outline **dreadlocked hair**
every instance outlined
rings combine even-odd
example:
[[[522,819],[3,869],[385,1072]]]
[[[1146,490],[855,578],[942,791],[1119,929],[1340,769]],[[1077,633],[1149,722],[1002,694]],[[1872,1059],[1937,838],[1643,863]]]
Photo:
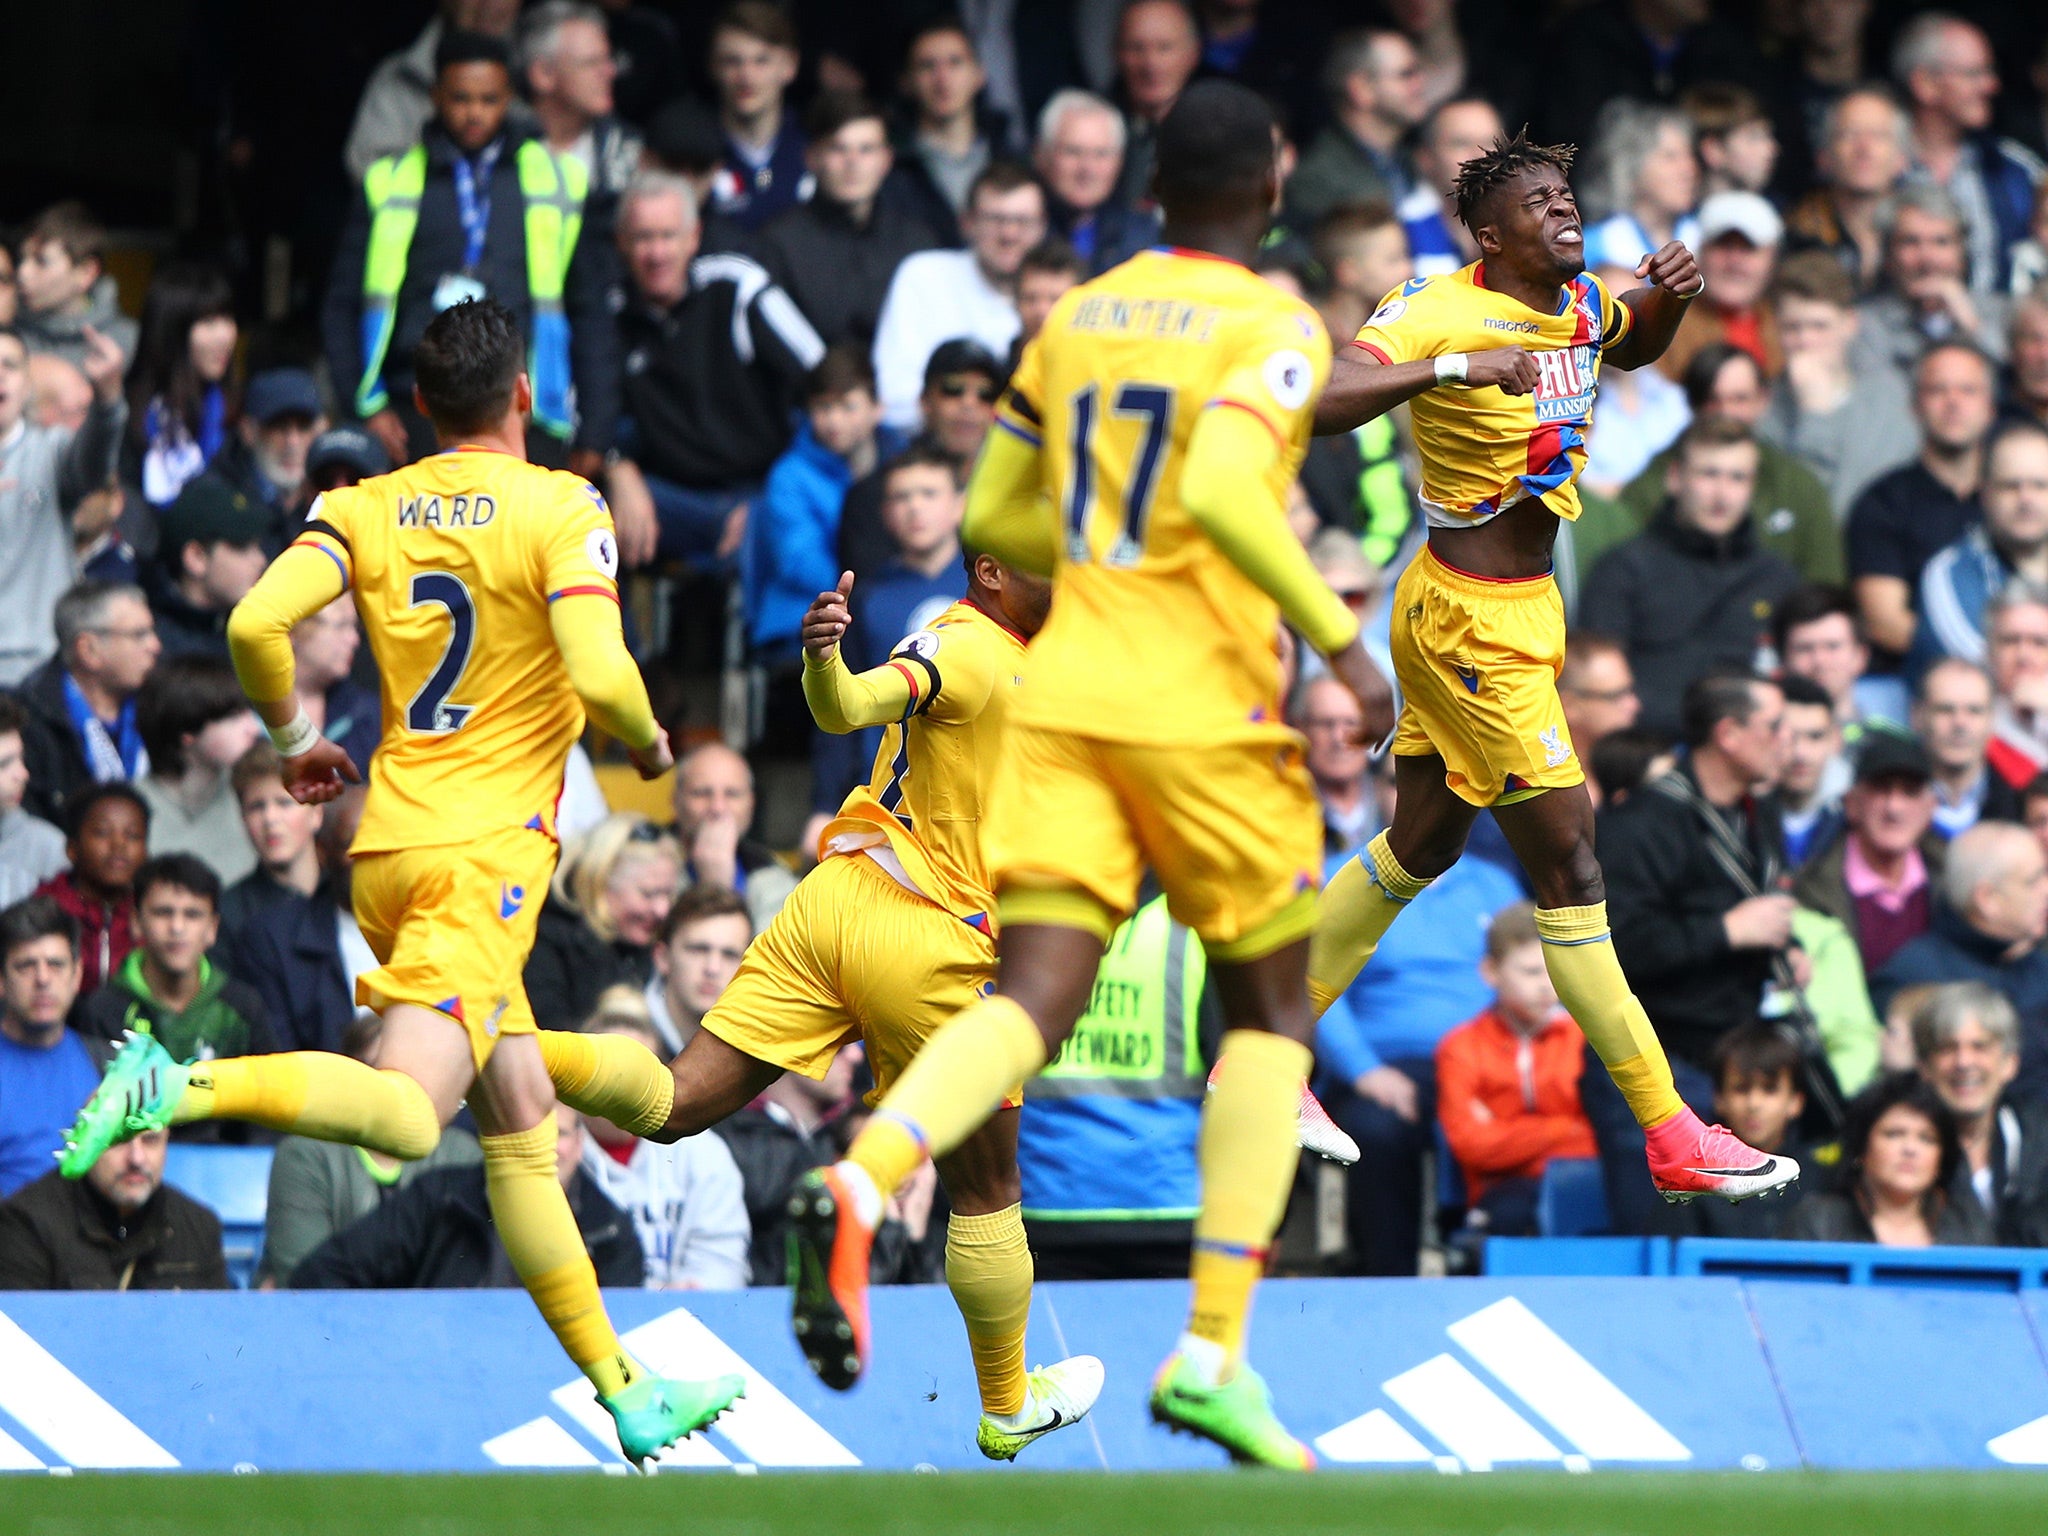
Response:
[[[1576,156],[1576,145],[1540,145],[1529,142],[1526,125],[1511,137],[1498,138],[1489,149],[1465,162],[1457,172],[1453,188],[1458,219],[1470,231],[1476,229],[1482,210],[1492,194],[1519,174],[1537,168],[1553,169],[1561,175],[1568,174]]]

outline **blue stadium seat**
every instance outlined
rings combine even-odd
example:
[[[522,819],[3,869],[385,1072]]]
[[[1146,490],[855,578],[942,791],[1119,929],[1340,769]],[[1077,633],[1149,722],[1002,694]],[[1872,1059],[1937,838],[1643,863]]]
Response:
[[[223,1247],[230,1276],[238,1287],[249,1287],[262,1249],[267,1209],[268,1182],[274,1149],[265,1145],[248,1147],[172,1143],[167,1150],[165,1182],[215,1211],[223,1227]]]
[[[1595,1159],[1552,1159],[1546,1166],[1538,1191],[1537,1222],[1539,1234],[1548,1237],[1598,1236],[1611,1230],[1600,1163]]]

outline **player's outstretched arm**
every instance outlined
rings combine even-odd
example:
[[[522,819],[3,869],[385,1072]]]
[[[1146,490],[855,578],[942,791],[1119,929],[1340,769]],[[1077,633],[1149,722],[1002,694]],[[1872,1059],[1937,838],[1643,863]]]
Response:
[[[1056,523],[1043,489],[1042,448],[1019,435],[999,418],[996,429],[989,433],[969,483],[962,529],[962,541],[971,549],[991,554],[1008,566],[1043,576],[1054,575],[1057,556]]]
[[[1518,345],[1386,364],[1359,345],[1351,345],[1338,351],[1327,385],[1315,408],[1314,434],[1331,435],[1349,431],[1434,388],[1472,388],[1495,386],[1511,396],[1532,392],[1539,376],[1534,357]]]
[[[290,639],[293,628],[337,599],[347,589],[342,557],[325,544],[299,543],[285,549],[231,613],[227,633],[230,656],[239,680],[285,760],[285,784],[301,803],[319,804],[340,796],[344,782],[360,782],[360,771],[340,745],[326,741],[306,717],[294,692],[295,671]]]
[[[993,687],[993,671],[982,651],[963,636],[944,643],[942,661],[937,636],[928,631],[903,643],[885,664],[855,675],[846,665],[839,646],[850,623],[847,601],[855,581],[852,572],[845,572],[833,591],[820,593],[807,612],[801,630],[804,653],[803,686],[809,709],[822,729],[837,736],[931,712],[944,694],[940,718],[963,718],[979,710]]]
[[[1692,300],[1704,291],[1704,279],[1688,247],[1674,240],[1640,262],[1635,275],[1648,280],[1648,287],[1628,291],[1618,299],[1632,314],[1629,334],[1605,353],[1605,364],[1628,371],[1654,362],[1666,352]]]
[[[571,683],[592,722],[624,745],[643,777],[656,777],[673,763],[666,734],[655,719],[642,676],[624,642],[618,602],[606,592],[583,592],[558,597],[548,605],[551,630]]]

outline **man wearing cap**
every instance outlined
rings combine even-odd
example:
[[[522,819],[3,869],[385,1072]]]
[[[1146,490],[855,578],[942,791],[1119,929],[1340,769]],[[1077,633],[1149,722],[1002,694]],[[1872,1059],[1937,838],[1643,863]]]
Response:
[[[1698,261],[1706,285],[1702,301],[1689,308],[1670,347],[1657,365],[1669,378],[1682,382],[1689,361],[1705,347],[1717,341],[1729,342],[1755,358],[1767,378],[1774,378],[1784,365],[1775,320],[1767,298],[1784,232],[1782,220],[1769,201],[1752,191],[1723,191],[1708,198],[1699,209],[1700,243]]]
[[[145,574],[145,585],[165,655],[205,655],[229,660],[225,631],[230,612],[260,577],[268,561],[262,542],[272,529],[272,512],[221,477],[210,473],[191,481],[159,518],[159,543],[156,562]]]
[[[345,424],[328,428],[313,439],[306,456],[306,478],[315,495],[334,489],[353,485],[363,480],[390,472],[393,467],[381,444],[363,427]]]
[[[263,542],[271,554],[285,547],[297,523],[302,522],[315,490],[308,480],[307,462],[310,446],[327,424],[314,376],[303,368],[275,368],[256,373],[245,390],[242,416],[234,437],[208,472],[219,476],[272,516]]]
[[[1866,734],[1855,759],[1855,778],[1842,803],[1846,824],[1840,834],[1808,861],[1792,888],[1801,905],[1836,918],[1855,936],[1866,974],[1874,973],[1896,952],[1931,927],[1934,885],[1942,874],[1947,844],[1932,828],[1935,805],[1932,762],[1918,740],[1893,732],[1874,729]]]

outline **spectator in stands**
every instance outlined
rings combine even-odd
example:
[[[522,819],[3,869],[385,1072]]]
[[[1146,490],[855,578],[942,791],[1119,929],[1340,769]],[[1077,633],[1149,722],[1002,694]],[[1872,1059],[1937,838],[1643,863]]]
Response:
[[[1457,173],[1466,161],[1477,156],[1507,132],[1493,103],[1479,96],[1454,96],[1435,108],[1423,125],[1415,148],[1416,184],[1395,208],[1407,235],[1416,276],[1431,276],[1453,271],[1479,258],[1479,248],[1455,213],[1452,192]]]
[[[750,641],[757,653],[794,654],[803,615],[818,594],[835,586],[841,570],[837,558],[842,510],[850,487],[904,447],[902,436],[881,425],[875,378],[865,348],[842,344],[830,348],[805,383],[805,419],[793,444],[771,468],[759,506],[760,527],[748,601]]]
[[[1707,80],[1689,88],[1680,99],[1694,129],[1694,149],[1699,161],[1702,204],[1723,192],[1766,193],[1774,182],[1780,147],[1769,115],[1755,93],[1738,84]]]
[[[1850,769],[1842,756],[1843,733],[1827,691],[1807,676],[1788,672],[1778,679],[1785,700],[1783,753],[1775,793],[1788,868],[1798,868],[1833,839],[1842,826],[1840,798]]]
[[[623,812],[611,816],[566,848],[542,912],[525,973],[525,986],[535,1014],[545,1028],[572,1029],[590,1016],[599,993],[616,982],[644,989],[653,976],[653,944],[683,882],[683,859],[675,839],[639,813]]]
[[[1367,774],[1372,745],[1362,739],[1363,716],[1355,696],[1333,677],[1323,676],[1305,683],[1298,696],[1294,723],[1307,739],[1306,763],[1322,807],[1325,854],[1355,854],[1379,828],[1379,817]]]
[[[116,1043],[129,1030],[153,1034],[179,1062],[267,1053],[278,1048],[262,1000],[252,988],[207,959],[219,936],[220,880],[206,864],[189,853],[156,854],[139,868],[134,879],[137,946],[101,987],[86,994],[80,1007],[80,1032],[90,1037]]]
[[[1918,458],[1878,478],[1857,498],[1846,525],[1849,565],[1864,625],[1872,641],[1889,656],[1901,657],[1911,651],[1919,623],[1918,601],[1926,565],[1939,551],[1957,541],[1981,520],[1980,490],[1984,443],[1996,415],[1995,367],[1983,353],[1964,341],[1934,343],[1921,355],[1912,372],[1914,413],[1921,429]]]
[[[135,697],[162,649],[144,594],[135,587],[87,581],[75,585],[59,599],[53,618],[59,654],[28,677],[18,694],[28,716],[23,741],[31,777],[25,803],[32,811],[56,823],[65,818],[67,802],[88,784],[136,777],[147,770],[146,756],[135,721]]]
[[[1757,470],[1750,505],[1751,525],[1762,547],[1788,560],[1808,582],[1837,582],[1844,577],[1842,537],[1824,486],[1797,457],[1766,437],[1757,438]],[[1754,357],[1726,341],[1707,345],[1691,360],[1682,382],[1694,421],[1709,416],[1727,416],[1756,431],[1770,403],[1770,385]],[[1666,448],[1622,491],[1621,508],[1626,514],[1624,537],[1645,527],[1667,498],[1668,473],[1675,449]],[[1585,536],[1592,526],[1584,516],[1573,530],[1579,569],[1585,573],[1604,545],[1588,549]]]
[[[250,818],[281,829],[277,839],[280,867],[270,872],[267,890],[252,884],[266,878],[264,868],[223,897],[224,956],[233,973],[253,987],[262,999],[280,1048],[346,1051],[345,1040],[357,1017],[354,981],[378,963],[352,914],[349,845],[360,819],[363,791],[353,789],[323,809],[275,805],[278,796],[290,797],[274,777],[275,763],[258,757],[246,765],[255,812]],[[311,857],[299,844],[311,824]],[[293,852],[290,864],[281,864],[287,849]],[[229,928],[229,916],[236,916],[239,927]]]
[[[717,114],[692,97],[679,97],[665,104],[647,124],[641,167],[643,173],[671,176],[683,182],[697,212],[700,255],[744,251],[749,233],[715,206],[714,191],[720,178],[726,140]]]
[[[263,541],[273,534],[273,513],[217,475],[204,474],[193,480],[160,515],[158,555],[145,578],[162,650],[170,657],[201,656],[227,662],[226,625],[233,608],[254,585],[268,563]]]
[[[1986,822],[1951,840],[1929,931],[1905,945],[1871,977],[1872,1000],[1882,1011],[1900,989],[1925,983],[1980,981],[2000,991],[2012,1004],[2021,1021],[2021,1064],[2018,1091],[2037,1098],[2048,1083],[2048,952],[2041,945],[2048,932],[2048,859],[2036,838],[2019,825]]]
[[[593,1116],[586,1119],[581,1174],[630,1217],[645,1258],[644,1287],[657,1290],[722,1290],[746,1288],[751,1282],[750,1239],[742,1177],[726,1144],[713,1134],[699,1133],[666,1143],[647,1140]],[[585,1029],[590,1033],[623,1036],[655,1051],[662,1045],[640,992],[624,987],[607,990]]]
[[[152,854],[188,853],[199,856],[225,883],[239,881],[255,868],[255,854],[243,830],[240,810],[229,779],[233,768],[262,735],[262,728],[228,663],[196,656],[170,658],[155,670],[138,697],[137,725],[150,758],[150,772],[135,783],[151,810]]]
[[[898,194],[909,209],[947,247],[963,244],[961,221],[973,182],[990,163],[1007,127],[981,97],[987,78],[971,36],[956,17],[944,16],[927,23],[910,38],[903,75],[911,113],[895,143]]]
[[[0,1204],[0,1290],[43,1291],[219,1290],[229,1288],[220,1224],[213,1212],[163,1182],[168,1132],[147,1131],[106,1151],[81,1180],[70,1180],[53,1169]]]
[[[1924,744],[1930,759],[1935,800],[1933,831],[1943,839],[1952,838],[1981,820],[2016,821],[2023,819],[2017,791],[2003,776],[1990,770],[1986,755],[1992,736],[1994,693],[1991,677],[1980,664],[1946,657],[1930,666],[1921,679],[1909,721],[1914,735]]]
[[[828,346],[844,342],[871,347],[879,315],[896,269],[909,254],[939,245],[935,232],[882,194],[893,161],[884,114],[862,96],[828,92],[813,103],[806,117],[806,159],[817,187],[810,198],[777,216],[756,237],[753,250],[774,280],[792,297]]]
[[[1855,780],[1844,797],[1842,825],[1799,874],[1792,891],[1803,906],[1838,919],[1855,938],[1865,972],[1873,975],[1904,946],[1928,931],[1933,921],[1934,891],[1944,871],[1947,843],[1931,829],[1935,807],[1932,760],[1918,741],[1883,730],[1869,733],[1855,759]]]
[[[1634,727],[1642,709],[1625,647],[1611,636],[1583,629],[1569,632],[1558,683],[1568,736],[1583,761],[1590,761],[1591,755],[1605,737]]]
[[[1870,727],[1904,729],[1909,711],[1908,691],[1898,678],[1870,673],[1871,654],[1854,601],[1847,589],[1831,584],[1807,584],[1784,597],[1773,615],[1773,640],[1784,672],[1810,678],[1825,690],[1846,743],[1854,747]]]
[[[1005,355],[1020,326],[1016,301],[1017,275],[1024,256],[1046,236],[1046,195],[1027,170],[1007,162],[995,162],[975,178],[962,224],[969,247],[965,251],[929,250],[910,256],[898,268],[877,324],[874,356],[886,421],[904,431],[917,428],[917,392],[935,350],[948,339],[970,339],[997,357]]]
[[[384,57],[374,68],[361,96],[344,152],[345,169],[359,183],[376,160],[401,153],[415,143],[435,111],[436,60],[441,38],[450,31],[480,32],[509,40],[518,16],[519,0],[440,0],[439,13],[406,48]]]
[[[1912,176],[1944,189],[1966,213],[1969,287],[1986,295],[2005,284],[2008,249],[2026,233],[2039,166],[2028,153],[1989,131],[2000,78],[1988,39],[1977,26],[1945,12],[1921,12],[1906,23],[1893,44],[1891,75],[1905,98],[1910,116],[1913,153]]]
[[[1024,346],[1038,334],[1061,295],[1087,278],[1085,264],[1066,242],[1050,238],[1028,251],[1019,266],[1017,304],[1021,326],[1008,355],[1012,372]]]
[[[1988,665],[1995,688],[1991,740],[1985,760],[2013,790],[2022,789],[2048,767],[2048,593],[2024,581],[2012,581],[1987,609]]]
[[[231,370],[239,336],[232,291],[226,275],[209,262],[172,261],[157,271],[144,299],[138,350],[127,373],[129,456],[123,472],[153,508],[166,505],[217,456],[229,440]]]
[[[660,1041],[659,1053],[668,1059],[681,1052],[733,977],[755,932],[745,900],[734,891],[718,885],[702,884],[689,887],[678,896],[662,925],[653,952],[655,976],[644,992],[652,1026]]]
[[[2000,592],[2016,580],[2037,589],[2048,586],[2048,429],[2023,420],[2012,420],[1994,429],[1985,442],[1981,490],[1982,520],[1929,559],[1922,573],[1919,606],[1924,622],[1916,628],[1914,652],[1922,661],[1944,655],[1980,662],[1988,656],[1989,609]]]
[[[1698,209],[1698,266],[1707,285],[1702,302],[1688,307],[1670,347],[1656,365],[1666,377],[1682,381],[1695,355],[1715,342],[1731,342],[1757,361],[1767,378],[1775,378],[1783,367],[1783,356],[1770,294],[1784,232],[1783,222],[1768,200],[1755,192],[1723,191],[1707,199]]]
[[[1999,991],[1974,981],[1939,987],[1912,1018],[1918,1072],[1955,1117],[1961,1154],[1947,1194],[1956,1207],[1975,1210],[2000,1243],[2026,1245],[2048,1232],[2048,1104],[2008,1094],[2020,1064],[2020,1021],[2010,1001]]]
[[[50,898],[44,895],[17,902],[0,911],[0,1086],[0,1200],[47,1172],[77,1112],[99,1084],[100,1066],[86,1042],[65,1023],[80,990],[76,923]]]
[[[610,241],[618,199],[640,167],[641,139],[615,112],[614,85],[619,73],[603,8],[573,0],[546,0],[525,13],[520,22],[518,48],[519,69],[545,145],[554,155],[576,159],[588,177],[589,194],[586,212],[594,240],[600,247]]]
[[[1988,1243],[1993,1235],[1979,1213],[1965,1209],[1949,1197],[1961,1158],[1954,1116],[1931,1087],[1909,1072],[1884,1079],[1853,1101],[1842,1139],[1841,1191],[1808,1194],[1786,1219],[1781,1235],[1790,1239],[1839,1242],[1868,1242],[1897,1247]]]
[[[1908,182],[1880,211],[1880,227],[1885,243],[1885,285],[1860,305],[1857,354],[1871,364],[1886,363],[1909,382],[1916,362],[1931,343],[1958,339],[1980,349],[1996,360],[2004,356],[2010,311],[2001,295],[1973,293],[1966,282],[1965,219],[1955,200],[1938,186]]]
[[[1792,255],[1780,264],[1774,298],[1786,363],[1758,431],[1800,457],[1826,485],[1838,519],[1845,518],[1856,497],[1882,473],[1910,460],[1917,448],[1917,432],[1904,385],[1892,370],[1858,372],[1854,344],[1859,324],[1850,282],[1838,264],[1821,252]]]
[[[355,484],[392,471],[391,461],[374,436],[361,427],[346,424],[328,428],[316,437],[307,451],[306,476],[316,493]]]
[[[1341,204],[1324,215],[1315,228],[1312,247],[1315,259],[1322,269],[1331,294],[1318,302],[1329,318],[1332,337],[1353,335],[1379,306],[1417,271],[1410,256],[1408,234],[1390,204],[1376,201]],[[1331,314],[1331,307],[1342,300],[1343,313]]]
[[[21,307],[14,323],[29,353],[56,356],[84,371],[89,360],[106,352],[94,338],[104,337],[124,360],[134,358],[139,328],[120,311],[116,286],[103,265],[107,231],[80,202],[65,202],[50,207],[37,217],[20,239],[17,279]],[[107,397],[96,372],[90,374],[103,399]],[[118,394],[118,378],[112,388]]]
[[[745,901],[756,932],[767,925],[795,886],[795,878],[767,846],[750,837],[756,805],[753,774],[744,757],[721,743],[705,743],[685,753],[678,763],[673,790],[674,834],[684,852],[684,874],[691,885],[709,885],[737,892]]]
[[[121,358],[112,341],[98,335],[85,362],[92,380],[92,402],[81,427],[45,426],[24,419],[29,401],[28,356],[21,333],[0,327],[0,525],[9,531],[8,559],[0,570],[0,686],[17,687],[56,649],[53,613],[75,570],[73,511],[113,476],[126,412],[120,393]]]
[[[1728,417],[1709,417],[1690,425],[1681,437],[1669,473],[1670,500],[1644,533],[1603,556],[1584,585],[1579,621],[1624,643],[1643,699],[1645,726],[1672,734],[1680,724],[1677,704],[1689,683],[1711,670],[1749,664],[1768,634],[1769,614],[1798,584],[1798,573],[1780,557],[1758,547],[1749,511],[1759,453],[1748,428]]]
[[[2017,300],[2013,306],[2009,350],[2011,369],[2007,404],[2010,415],[2030,419],[2048,428],[2048,280],[2040,287]]]
[[[1094,274],[1108,269],[1157,241],[1158,217],[1116,200],[1127,135],[1123,117],[1106,100],[1078,88],[1057,92],[1046,104],[1039,117],[1035,164],[1048,193],[1048,221],[1053,232],[1068,241]]]
[[[1306,152],[1286,187],[1288,223],[1293,227],[1308,228],[1338,204],[1377,198],[1398,207],[1416,182],[1403,145],[1428,112],[1425,78],[1413,44],[1402,34],[1388,29],[1341,32],[1328,44],[1321,77],[1331,119]]]
[[[1714,1088],[1714,1118],[1762,1153],[1788,1155],[1818,1176],[1821,1164],[1796,1130],[1807,1103],[1802,1084],[1804,1065],[1800,1047],[1788,1032],[1774,1024],[1758,1021],[1737,1026],[1717,1042],[1710,1065]],[[1788,1215],[1807,1191],[1805,1179],[1771,1199],[1742,1202],[1693,1202],[1669,1214],[1682,1235],[1759,1239],[1778,1238]]]
[[[367,775],[372,755],[381,737],[381,702],[374,691],[353,680],[361,639],[360,624],[352,595],[346,592],[294,628],[291,637],[296,692],[308,717],[327,739],[342,745],[358,768]]]
[[[785,94],[797,75],[800,59],[796,30],[784,8],[767,0],[734,0],[714,20],[710,38],[710,68],[716,87],[726,152],[712,187],[713,207],[751,233],[802,200],[811,182],[805,163],[805,139],[796,121],[785,109]]]
[[[1586,266],[1617,266],[1633,272],[1644,257],[1675,239],[1697,249],[1702,243],[1694,211],[1698,204],[1700,179],[1690,120],[1678,108],[1622,97],[1610,101],[1600,111],[1585,171],[1589,204],[1601,217],[1583,233]]]
[[[585,234],[588,180],[580,161],[555,155],[508,112],[512,98],[509,48],[499,36],[452,30],[442,34],[435,52],[435,115],[412,145],[371,164],[334,257],[322,315],[323,343],[337,401],[347,402],[397,463],[435,451],[432,428],[413,400],[412,351],[430,320],[457,302],[489,296],[510,307],[527,333],[534,398],[529,455],[594,477],[616,431],[618,363],[606,294],[609,262],[598,233]]]
[[[745,1109],[723,1121],[712,1133],[725,1142],[741,1173],[751,1237],[751,1283],[758,1286],[786,1284],[790,1192],[803,1173],[835,1161],[839,1152],[830,1125],[853,1104],[854,1077],[863,1059],[858,1045],[841,1048],[821,1079],[787,1071]]]
[[[1593,1158],[1597,1152],[1592,1129],[1580,1105],[1579,1082],[1584,1066],[1585,1042],[1577,1026],[1563,1010],[1546,970],[1532,904],[1523,900],[1497,912],[1488,928],[1479,974],[1494,996],[1486,1010],[1446,1033],[1435,1048],[1438,1114],[1448,1146],[1462,1174],[1470,1210],[1468,1224],[1491,1235],[1520,1236],[1534,1234],[1538,1185],[1553,1158]]]
[[[27,719],[18,701],[0,694],[0,908],[10,907],[66,868],[63,834],[51,823],[22,808],[29,782],[23,739]]]
[[[1369,966],[1320,1020],[1316,1034],[1317,1090],[1337,1123],[1361,1145],[1361,1160],[1348,1176],[1346,1221],[1353,1264],[1366,1275],[1415,1274],[1422,1216],[1422,1154],[1433,1141],[1435,1119],[1435,1051],[1443,1034],[1487,1005],[1489,993],[1478,969],[1488,920],[1524,893],[1499,865],[1474,857],[1462,859],[1417,898],[1407,919],[1389,932]]]
[[[1820,183],[1792,209],[1787,222],[1796,249],[1823,249],[1841,262],[1859,296],[1875,291],[1883,264],[1884,240],[1880,225],[1881,211],[1898,188],[1911,164],[1911,139],[1908,118],[1887,87],[1860,84],[1840,94],[1826,110],[1817,158]]]
[[[285,1136],[279,1140],[270,1168],[261,1255],[256,1272],[258,1289],[289,1286],[298,1263],[331,1236],[363,1218],[428,1172],[481,1165],[482,1152],[474,1135],[459,1125],[450,1125],[427,1157],[408,1162],[384,1154],[307,1137]],[[371,1060],[383,1021],[365,1009],[337,1045],[340,1052],[361,1061]]]
[[[364,1216],[325,1239],[293,1267],[289,1282],[294,1289],[460,1289],[518,1285],[519,1279],[503,1249],[490,1210],[485,1170],[480,1162],[434,1169],[414,1178]],[[566,1105],[556,1105],[556,1168],[601,1287],[640,1287],[645,1262],[632,1220],[581,1169],[585,1132],[580,1116]]]
[[[699,231],[694,195],[686,182],[666,173],[644,173],[628,188],[620,210],[618,235],[630,282],[616,322],[625,371],[623,457],[611,465],[607,485],[625,565],[643,563],[657,552],[668,559],[723,559],[739,548],[748,503],[789,438],[788,420],[806,375],[823,359],[824,344],[793,302],[752,259],[735,253],[696,260]]]
[[[208,470],[242,492],[252,504],[271,513],[264,540],[268,552],[278,552],[293,537],[317,491],[307,476],[307,457],[313,442],[328,425],[313,374],[304,368],[267,369],[251,378],[245,391],[237,431]]]
[[[1129,0],[1117,20],[1115,40],[1116,93],[1128,131],[1121,171],[1111,200],[1124,208],[1150,206],[1157,128],[1201,64],[1202,42],[1199,24],[1187,0]]]
[[[89,994],[112,976],[136,945],[134,883],[137,871],[148,857],[149,809],[146,801],[131,784],[117,780],[85,787],[69,798],[65,807],[69,869],[45,882],[35,894],[52,896],[78,925],[82,993]]]
[[[282,760],[267,739],[257,739],[233,765],[230,782],[242,828],[255,860],[249,872],[224,890],[220,913],[223,950],[231,955],[241,933],[260,911],[312,895],[319,883],[321,870],[315,844],[322,817],[320,806],[303,804],[290,794],[282,782]]]

